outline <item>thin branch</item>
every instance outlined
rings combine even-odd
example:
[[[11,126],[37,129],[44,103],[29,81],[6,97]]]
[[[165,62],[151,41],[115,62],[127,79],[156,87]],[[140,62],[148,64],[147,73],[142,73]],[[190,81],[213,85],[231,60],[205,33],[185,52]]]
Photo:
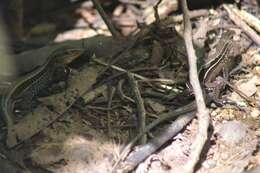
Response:
[[[187,113],[179,117],[167,127],[164,131],[144,145],[141,146],[138,150],[133,152],[125,161],[120,164],[120,166],[119,170],[122,170],[130,172],[131,171],[139,164],[153,153],[156,151],[164,144],[175,135],[179,133],[194,117],[195,116],[195,112],[193,111],[188,113]],[[123,167],[122,169],[120,168]]]
[[[145,131],[146,123],[146,111],[144,106],[144,102],[141,96],[141,94],[139,90],[137,81],[134,79],[134,75],[133,74],[128,72],[128,80],[130,84],[131,89],[134,96],[135,102],[137,107],[138,125],[138,134],[141,133],[143,133]],[[146,136],[145,134],[141,137],[140,142],[142,144],[146,143]]]
[[[185,44],[188,56],[189,68],[189,72],[190,82],[193,88],[193,89],[198,110],[197,114],[198,120],[198,130],[197,135],[195,141],[191,147],[191,152],[190,157],[184,169],[189,173],[193,172],[194,168],[196,164],[199,160],[200,154],[207,139],[208,134],[207,133],[208,128],[210,119],[209,116],[209,112],[207,108],[206,107],[205,102],[203,97],[203,93],[200,85],[197,71],[197,58],[195,54],[195,51],[192,42],[192,29],[186,0],[182,0],[181,2],[183,14],[184,16],[184,36]]]
[[[92,61],[104,66],[108,66],[110,65],[106,63],[96,58],[97,57],[92,57],[91,61],[92,59]],[[113,65],[109,66],[113,69],[118,71],[121,72],[127,73],[128,71],[120,67],[115,65]],[[145,81],[149,79],[145,77],[135,73],[130,72],[137,78],[142,80],[146,80]]]
[[[120,35],[118,31],[117,31],[112,23],[112,22],[107,15],[102,7],[98,1],[99,0],[92,0],[93,3],[97,10],[107,26],[113,37],[117,38],[121,36]]]
[[[244,10],[238,10],[237,8],[233,7],[232,8],[231,7],[232,11],[250,26],[255,29],[259,34],[260,31],[260,20],[258,18]]]
[[[246,35],[250,37],[259,47],[260,43],[260,36],[250,27],[242,20],[238,17],[232,9],[226,5],[223,6],[224,8],[228,13],[231,20],[246,33]]]
[[[134,145],[144,134],[148,132],[161,123],[175,119],[178,116],[183,114],[187,114],[192,111],[195,111],[196,109],[196,105],[193,100],[191,103],[179,108],[174,110],[175,111],[170,111],[166,113],[161,114],[159,118],[155,120],[147,126],[144,132],[142,133],[137,134],[124,148],[121,153],[121,154],[120,158],[116,161],[113,167],[111,172],[114,172],[120,165],[121,167],[120,162],[126,158],[130,152],[130,151]],[[172,137],[173,136],[176,134],[172,133]],[[171,126],[173,125],[174,127],[173,123]],[[175,122],[174,124],[176,124]]]
[[[108,102],[107,109],[108,107],[107,114],[107,122],[108,136],[111,136],[111,110],[110,110],[112,106],[112,103],[115,92],[115,87],[111,86],[111,88],[109,88],[108,98]]]
[[[158,9],[159,6],[162,1],[163,0],[159,0],[153,8],[154,8],[154,15],[156,23],[158,23],[160,20]]]
[[[124,94],[123,90],[122,86],[123,88],[123,84],[125,81],[126,80],[122,79],[118,82],[117,87],[118,95],[123,101],[126,100],[132,103],[135,103],[135,101],[131,98]]]
[[[206,9],[207,10],[201,9],[200,10],[196,10],[190,11],[190,17],[191,19],[196,18],[198,18],[202,16],[206,16],[209,15],[209,11]],[[183,16],[181,15],[178,15],[170,17],[171,20],[176,23],[184,21],[183,20]]]
[[[84,104],[86,104],[92,101],[97,97],[101,95],[107,88],[107,85],[102,85],[100,86],[95,88],[88,92],[84,93],[81,97],[84,102]]]

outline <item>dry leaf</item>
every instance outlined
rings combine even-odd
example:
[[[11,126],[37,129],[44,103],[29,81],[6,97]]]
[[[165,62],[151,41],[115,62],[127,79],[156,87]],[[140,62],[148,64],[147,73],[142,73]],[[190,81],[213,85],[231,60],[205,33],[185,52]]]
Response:
[[[238,86],[239,90],[243,92],[243,93],[249,97],[255,94],[257,90],[257,87],[256,86],[259,82],[259,80],[257,76],[253,76],[250,80],[246,82],[239,85]]]

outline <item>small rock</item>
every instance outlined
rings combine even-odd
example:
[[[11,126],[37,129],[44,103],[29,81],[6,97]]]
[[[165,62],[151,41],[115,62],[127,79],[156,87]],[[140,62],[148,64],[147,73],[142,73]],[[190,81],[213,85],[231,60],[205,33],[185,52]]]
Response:
[[[249,97],[256,93],[257,89],[256,84],[257,86],[258,80],[257,76],[253,76],[250,80],[246,82],[239,85],[238,84],[238,89],[243,92],[243,93]]]
[[[220,140],[224,142],[225,144],[230,145],[236,145],[240,143],[245,137],[247,133],[247,129],[248,129],[246,125],[238,121],[230,121],[226,123],[220,125],[220,129],[218,133],[220,137]]]
[[[205,160],[207,161],[203,162],[203,167],[206,169],[211,169],[215,167],[216,165],[216,161],[214,160]]]
[[[259,75],[260,75],[260,66],[256,66],[254,69],[255,72]]]
[[[226,160],[230,157],[229,156],[228,153],[221,153],[220,155],[221,159]]]
[[[260,110],[255,108],[251,111],[251,113],[250,114],[252,118],[259,118],[260,116]]]

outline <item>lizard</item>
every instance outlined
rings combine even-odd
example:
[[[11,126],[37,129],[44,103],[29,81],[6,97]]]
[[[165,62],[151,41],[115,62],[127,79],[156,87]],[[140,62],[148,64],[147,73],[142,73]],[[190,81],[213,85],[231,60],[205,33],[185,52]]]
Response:
[[[32,99],[43,89],[51,82],[52,76],[55,72],[56,67],[59,66],[58,62],[66,49],[66,47],[62,47],[64,48],[59,48],[57,49],[49,55],[44,63],[40,66],[31,72],[23,76],[22,76],[10,84],[10,85],[1,99],[1,111],[3,115],[7,128],[8,129],[14,125],[13,115],[14,107],[15,103],[20,100],[29,104],[31,104]],[[77,49],[70,49],[75,51],[70,51],[70,53],[72,53],[76,51],[80,51]]]
[[[222,88],[223,86],[214,88],[214,83],[215,79],[219,76],[221,72],[227,73],[231,70],[234,64],[234,56],[232,57],[229,56],[232,48],[233,38],[234,32],[230,31],[226,32],[218,44],[219,48],[218,47],[219,50],[212,60],[204,64],[199,68],[198,72],[200,77],[202,81],[203,90],[209,93],[210,97],[206,97],[206,102],[208,103],[212,100],[214,101],[214,97],[218,97],[219,96],[213,96],[213,99],[211,96],[211,92],[213,95],[215,94],[219,94],[219,91],[215,91]],[[192,102],[177,109],[168,113],[166,113],[159,118],[155,120],[146,127],[143,132],[140,133],[135,136],[124,148],[121,153],[121,154],[115,163],[113,167],[113,171],[115,170],[120,162],[126,158],[129,152],[132,147],[143,135],[151,130],[159,124],[168,120],[175,118],[179,115],[194,111],[195,111],[197,107],[195,101],[192,101]]]
[[[234,46],[233,41],[234,32],[233,31],[229,31],[225,33],[224,32],[222,39],[218,42],[216,50],[219,50],[215,56],[212,60],[201,67],[201,71],[203,71],[203,67],[205,69],[203,73],[199,71],[199,73],[202,73],[202,84],[204,85],[204,89],[207,90],[208,96],[216,103],[222,105],[221,101],[219,98],[221,89],[224,88],[225,85],[222,80],[218,77],[222,72],[223,78],[227,78],[229,74],[229,72],[235,65],[235,56],[231,54],[233,54],[232,50]]]
[[[235,32],[229,31],[222,37],[222,39],[218,45],[222,45],[222,46],[214,57],[215,57],[213,60],[201,66],[198,71],[199,74],[202,73],[201,77],[203,89],[210,97],[206,97],[206,101],[208,104],[211,100],[215,101],[215,97],[219,96],[214,94],[219,94],[219,91],[214,91],[223,88],[223,86],[221,82],[221,87],[217,86],[215,86],[215,80],[220,74],[222,72],[226,73],[231,70],[234,65],[234,56],[229,56],[233,45],[232,42],[232,38]],[[160,116],[160,118],[156,120],[149,125],[147,127],[146,132],[150,131],[152,128],[161,123],[168,120],[173,118],[181,114],[192,111],[196,109],[196,105],[195,101],[192,101],[192,102],[177,109],[169,114],[165,114],[165,116]],[[214,95],[213,97],[211,96]]]

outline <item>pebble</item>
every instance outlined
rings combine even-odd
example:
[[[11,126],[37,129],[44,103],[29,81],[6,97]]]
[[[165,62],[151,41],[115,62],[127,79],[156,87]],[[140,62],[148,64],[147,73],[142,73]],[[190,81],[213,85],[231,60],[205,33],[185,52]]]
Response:
[[[220,125],[220,129],[218,133],[220,137],[220,140],[224,142],[227,145],[236,145],[240,143],[246,136],[247,132],[248,129],[246,125],[238,121],[229,121],[225,123]]]
[[[214,160],[205,160],[207,161],[203,162],[203,167],[206,169],[211,169],[215,167],[216,165],[216,161]]]
[[[251,113],[250,112],[251,117],[255,118],[259,118],[260,116],[260,110],[255,108],[254,108]]]

